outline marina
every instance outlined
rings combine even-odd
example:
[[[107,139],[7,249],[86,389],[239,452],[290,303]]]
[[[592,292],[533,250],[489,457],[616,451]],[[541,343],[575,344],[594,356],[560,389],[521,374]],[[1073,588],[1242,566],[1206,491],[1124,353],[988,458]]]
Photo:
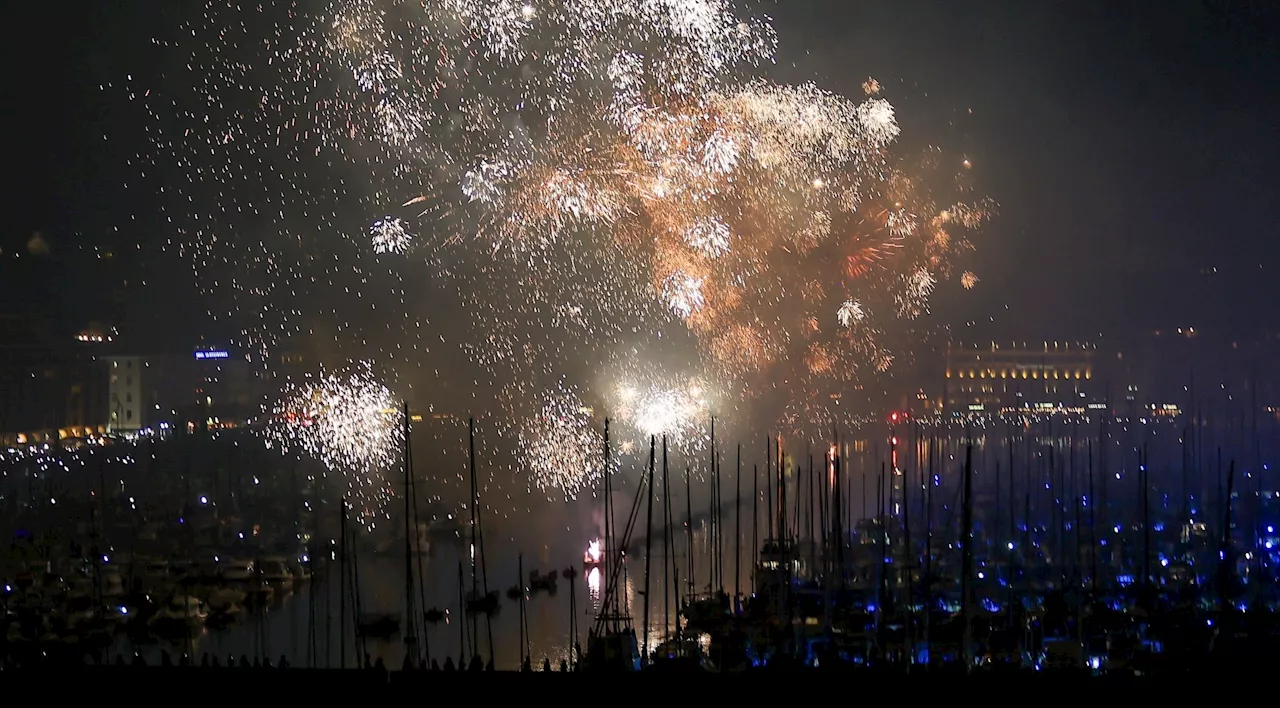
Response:
[[[731,672],[840,666],[903,671],[1064,671],[1140,675],[1252,660],[1277,642],[1277,495],[1269,466],[1254,459],[1248,467],[1206,455],[1206,436],[1242,436],[1239,430],[1047,418],[949,430],[926,421],[901,422],[875,446],[852,432],[813,461],[774,439],[753,473],[741,474],[740,449],[708,451],[700,475],[674,472],[656,437],[647,465],[606,478],[609,488],[575,502],[530,503],[521,515],[487,521],[482,502],[444,511],[425,490],[386,508],[409,514],[378,529],[351,528],[352,503],[323,495],[319,478],[306,483],[248,430],[7,454],[5,501],[16,521],[3,565],[6,663],[19,666],[43,662],[335,668]],[[241,464],[223,469],[217,455],[191,455],[219,449]],[[57,513],[88,520],[58,531]],[[401,489],[422,486],[405,463]],[[445,522],[423,521],[419,498]],[[1260,432],[1254,455],[1271,454]],[[37,489],[46,503],[29,506]]]

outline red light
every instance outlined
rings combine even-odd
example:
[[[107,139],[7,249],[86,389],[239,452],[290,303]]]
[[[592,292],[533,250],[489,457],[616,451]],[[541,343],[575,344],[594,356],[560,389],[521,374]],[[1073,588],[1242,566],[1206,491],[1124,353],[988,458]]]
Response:
[[[895,436],[891,438],[891,445],[897,446],[896,445],[898,444],[898,440]]]
[[[894,412],[896,413],[892,413],[891,418],[892,421],[895,422],[897,421],[899,417],[898,413]]]

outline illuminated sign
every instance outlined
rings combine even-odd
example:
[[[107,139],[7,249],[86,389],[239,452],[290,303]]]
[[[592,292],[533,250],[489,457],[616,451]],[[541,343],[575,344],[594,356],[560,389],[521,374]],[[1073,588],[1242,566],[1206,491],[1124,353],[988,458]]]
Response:
[[[199,351],[195,352],[195,359],[199,360],[210,359],[225,359],[229,358],[229,354],[227,351],[217,350],[210,350],[208,351]]]

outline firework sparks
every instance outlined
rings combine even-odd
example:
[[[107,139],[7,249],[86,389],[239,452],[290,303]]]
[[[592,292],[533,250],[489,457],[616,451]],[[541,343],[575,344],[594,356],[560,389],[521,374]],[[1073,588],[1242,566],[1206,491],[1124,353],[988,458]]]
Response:
[[[866,313],[861,304],[854,300],[848,298],[840,307],[837,312],[837,319],[841,326],[848,328],[861,321],[865,318]]]
[[[366,522],[379,511],[390,493],[386,472],[394,465],[403,445],[403,423],[401,410],[391,391],[377,381],[368,363],[362,362],[342,373],[324,373],[287,388],[278,402],[270,409],[271,423],[264,431],[269,445],[317,459],[344,482],[343,495],[351,498],[359,516]]]
[[[635,449],[646,448],[650,437],[666,437],[670,448],[685,451],[700,451],[706,447],[711,413],[706,389],[700,380],[671,383],[659,381],[640,383],[629,381],[616,385],[614,393],[614,407],[623,423],[634,429],[643,444]]]
[[[372,244],[376,253],[404,253],[409,247],[412,240],[402,220],[392,217],[387,217],[374,222],[370,228]]]
[[[687,318],[704,306],[704,298],[702,292],[703,279],[697,278],[682,271],[677,271],[667,276],[663,283],[662,294],[668,306],[674,313],[683,318]]]
[[[927,314],[929,299],[990,212],[989,204],[966,197],[972,164],[931,150],[918,165],[895,152],[901,130],[895,108],[875,78],[853,99],[810,85],[778,86],[760,72],[775,57],[776,35],[768,20],[747,16],[728,0],[567,0],[551,3],[498,0],[335,0],[322,12],[252,10],[210,1],[202,19],[164,42],[202,79],[194,95],[146,87],[151,119],[148,175],[172,195],[173,245],[190,255],[205,288],[227,295],[246,318],[244,338],[261,351],[323,319],[410,368],[446,337],[431,323],[437,304],[415,301],[409,282],[451,282],[473,329],[459,336],[473,363],[500,384],[505,412],[528,421],[520,461],[541,488],[572,489],[587,470],[536,442],[543,439],[579,440],[576,415],[549,403],[580,395],[556,382],[564,370],[606,371],[613,353],[681,335],[692,347],[681,355],[724,395],[748,400],[786,380],[785,418],[825,425],[826,414],[803,405],[888,368],[909,321]],[[653,405],[629,408],[638,431],[679,426],[669,412],[698,410],[642,386]],[[263,215],[266,228],[236,229],[237,214]],[[357,248],[334,236],[366,231],[369,239]],[[336,196],[349,202],[343,218],[326,204]],[[397,204],[413,207],[416,216],[384,216]],[[405,317],[376,332],[390,310]],[[970,289],[977,278],[965,271],[959,282]]]
[[[590,410],[586,407],[573,389],[562,385],[544,394],[540,411],[522,426],[519,433],[519,468],[539,490],[555,489],[562,491],[566,499],[574,499],[582,490],[591,488],[600,480],[604,446],[602,431],[593,428]]]

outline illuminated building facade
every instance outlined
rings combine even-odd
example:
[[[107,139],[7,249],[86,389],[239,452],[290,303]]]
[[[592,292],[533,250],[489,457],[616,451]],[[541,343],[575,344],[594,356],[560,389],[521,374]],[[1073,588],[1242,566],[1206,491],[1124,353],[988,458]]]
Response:
[[[1097,348],[1091,343],[1045,341],[1036,343],[988,343],[981,345],[953,343],[946,350],[944,409],[950,414],[993,413],[1011,409],[1078,408],[1095,402],[1094,365]]]
[[[166,423],[173,425],[241,422],[259,413],[261,409],[256,376],[248,361],[229,350],[218,348],[201,348],[182,354],[148,355],[125,355],[109,357],[110,387],[110,426],[113,431],[132,432]]]
[[[144,378],[150,370],[150,363],[146,358],[139,356],[111,356],[107,358],[108,380],[108,426],[112,432],[134,432],[149,424],[150,413],[154,408],[154,386],[144,386]],[[152,395],[144,397],[144,391]]]

